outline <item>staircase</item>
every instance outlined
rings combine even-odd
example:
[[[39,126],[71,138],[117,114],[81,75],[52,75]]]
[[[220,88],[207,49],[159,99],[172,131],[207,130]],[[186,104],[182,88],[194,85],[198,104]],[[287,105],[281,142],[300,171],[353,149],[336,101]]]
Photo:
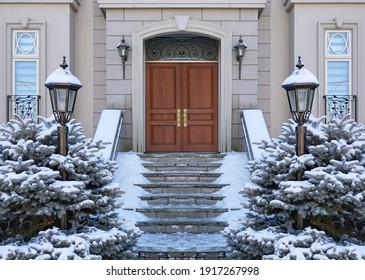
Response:
[[[169,154],[141,154],[140,157],[145,161],[143,165],[152,172],[142,174],[151,182],[147,184],[137,184],[149,193],[139,198],[147,202],[147,207],[136,209],[147,217],[145,221],[136,224],[144,233],[140,236],[134,249],[138,253],[139,259],[225,259],[229,248],[225,237],[220,232],[228,225],[223,221],[219,220],[218,216],[229,210],[216,206],[217,202],[225,198],[215,193],[226,185],[213,183],[222,174],[210,172],[221,166],[218,161],[223,160],[224,154],[167,153]]]

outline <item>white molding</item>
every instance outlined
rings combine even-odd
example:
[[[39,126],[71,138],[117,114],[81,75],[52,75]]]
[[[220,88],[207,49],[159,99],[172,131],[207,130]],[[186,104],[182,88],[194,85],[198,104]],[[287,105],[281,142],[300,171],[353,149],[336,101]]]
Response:
[[[189,20],[185,31],[179,31],[182,32],[195,33],[214,38],[220,41],[219,85],[219,130],[218,134],[219,140],[219,146],[218,148],[220,152],[226,152],[231,150],[232,120],[232,31],[215,24],[202,21]],[[154,37],[169,34],[177,34],[179,30],[175,20],[167,20],[144,26],[132,32],[132,43],[133,47],[132,58],[133,63],[132,72],[133,77],[137,77],[132,80],[132,106],[134,109],[132,114],[133,126],[133,150],[139,152],[145,152],[145,86],[144,82],[145,78],[145,67],[144,44],[145,40]]]
[[[219,0],[174,0],[175,1],[167,0],[97,0],[100,9],[111,8],[265,8],[267,0],[229,0],[225,1]]]

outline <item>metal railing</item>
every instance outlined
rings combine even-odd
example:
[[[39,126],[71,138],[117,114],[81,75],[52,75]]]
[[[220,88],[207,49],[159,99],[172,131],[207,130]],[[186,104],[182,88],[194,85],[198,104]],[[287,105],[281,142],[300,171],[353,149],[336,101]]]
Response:
[[[330,119],[340,119],[349,114],[350,114],[352,118],[356,121],[357,121],[357,96],[355,95],[324,95],[325,107],[325,112],[326,116]]]
[[[40,96],[38,95],[8,95],[7,98],[8,99],[7,106],[7,121],[9,121],[15,114],[19,116],[20,118],[24,119],[28,118],[33,119],[35,122],[39,113],[39,106]]]

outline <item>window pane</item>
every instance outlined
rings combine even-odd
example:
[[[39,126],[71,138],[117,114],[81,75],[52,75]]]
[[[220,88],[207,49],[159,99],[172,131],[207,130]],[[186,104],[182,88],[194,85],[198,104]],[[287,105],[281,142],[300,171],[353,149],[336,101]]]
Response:
[[[15,38],[15,51],[17,55],[37,55],[37,39],[36,32],[17,32]]]
[[[36,95],[37,93],[37,68],[36,61],[16,61],[15,64],[15,94],[18,95]]]
[[[349,61],[328,61],[327,64],[327,94],[332,95],[348,95],[349,93]]]
[[[328,55],[348,55],[349,53],[349,33],[347,32],[328,32],[327,35],[327,39],[328,47],[327,51]]]

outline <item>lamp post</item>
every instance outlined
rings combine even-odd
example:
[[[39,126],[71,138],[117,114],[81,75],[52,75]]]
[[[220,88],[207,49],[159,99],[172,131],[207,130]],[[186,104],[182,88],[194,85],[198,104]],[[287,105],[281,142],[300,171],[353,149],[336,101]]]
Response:
[[[311,112],[314,98],[315,90],[319,85],[317,78],[308,70],[303,66],[300,55],[298,58],[297,69],[283,82],[282,86],[286,91],[290,109],[294,121],[298,124],[296,128],[296,152],[298,156],[300,156],[306,153],[306,134],[307,130],[305,124],[309,119]],[[296,213],[296,225],[297,229],[304,229],[304,224],[303,218],[300,214]],[[298,170],[297,177],[298,182],[302,180],[303,172]]]
[[[66,57],[64,56],[60,67],[47,77],[45,84],[49,91],[52,109],[55,119],[60,125],[58,127],[58,154],[66,156],[68,152],[68,128],[66,125],[70,120],[73,113],[78,90],[83,86],[78,79],[68,70],[65,70],[68,66],[66,62]],[[68,225],[68,219],[66,214],[61,217],[61,229],[67,229]],[[61,172],[62,180],[67,181],[67,173],[65,170]]]
[[[234,48],[236,52],[236,57],[239,64],[239,79],[241,79],[241,74],[242,60],[245,55],[247,47],[247,46],[244,42],[243,44],[242,35],[239,39],[239,41],[234,47]]]
[[[125,79],[125,62],[127,61],[128,55],[128,51],[130,48],[130,47],[125,41],[125,40],[124,36],[123,36],[120,43],[119,43],[117,47],[119,54],[122,60],[123,74],[123,79]]]

